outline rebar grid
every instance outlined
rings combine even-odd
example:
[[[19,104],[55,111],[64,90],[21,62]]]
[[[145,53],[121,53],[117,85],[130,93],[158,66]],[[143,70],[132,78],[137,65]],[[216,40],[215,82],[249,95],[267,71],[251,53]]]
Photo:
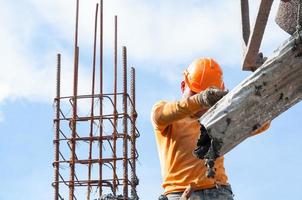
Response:
[[[61,96],[61,55],[57,54],[57,69],[56,96],[54,100],[55,110],[54,126],[55,132],[53,141],[55,154],[53,163],[54,171],[54,200],[60,200],[67,199],[71,200],[84,199],[111,199],[134,200],[139,199],[137,193],[136,187],[138,183],[136,172],[136,163],[138,156],[136,148],[136,140],[140,134],[136,127],[136,121],[137,115],[135,103],[135,69],[131,68],[130,94],[128,94],[127,70],[127,51],[126,46],[122,48],[123,55],[122,76],[122,92],[117,92],[118,66],[117,16],[114,17],[114,40],[113,93],[103,93],[104,84],[103,49],[103,0],[96,4],[93,39],[93,53],[91,83],[91,90],[84,95],[78,95],[79,64],[78,27],[80,5],[78,0],[76,0],[76,16],[74,50],[73,94],[69,96]],[[97,53],[98,27],[99,29],[99,78],[96,78],[96,65],[98,57]],[[95,88],[98,80],[99,82],[99,93]],[[84,104],[90,105],[89,108],[80,108]],[[130,112],[128,112],[128,106],[130,106]],[[127,130],[130,125],[130,131]],[[131,197],[127,196],[131,193]]]

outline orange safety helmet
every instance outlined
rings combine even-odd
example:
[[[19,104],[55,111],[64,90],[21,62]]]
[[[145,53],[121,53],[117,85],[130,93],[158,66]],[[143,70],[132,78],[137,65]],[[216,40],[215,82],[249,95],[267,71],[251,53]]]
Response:
[[[184,72],[184,80],[185,82],[192,91],[198,93],[210,87],[216,87],[220,89],[224,90],[225,88],[223,80],[223,74],[222,70],[219,65],[214,59],[208,58],[199,58],[192,62],[189,66]]]

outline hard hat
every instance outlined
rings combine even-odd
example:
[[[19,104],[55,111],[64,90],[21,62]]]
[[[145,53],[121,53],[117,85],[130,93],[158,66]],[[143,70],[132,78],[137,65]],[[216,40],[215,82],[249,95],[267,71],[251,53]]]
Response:
[[[216,87],[220,89],[224,90],[223,74],[222,70],[219,65],[214,59],[208,58],[199,58],[192,62],[189,66],[184,72],[184,80],[185,82],[192,91],[198,93],[210,87]]]

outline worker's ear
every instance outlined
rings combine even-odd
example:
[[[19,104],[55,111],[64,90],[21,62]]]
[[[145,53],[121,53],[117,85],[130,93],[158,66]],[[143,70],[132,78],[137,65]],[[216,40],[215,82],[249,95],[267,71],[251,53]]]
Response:
[[[186,83],[185,85],[185,81],[182,81],[181,84],[181,92],[184,93],[185,87]]]

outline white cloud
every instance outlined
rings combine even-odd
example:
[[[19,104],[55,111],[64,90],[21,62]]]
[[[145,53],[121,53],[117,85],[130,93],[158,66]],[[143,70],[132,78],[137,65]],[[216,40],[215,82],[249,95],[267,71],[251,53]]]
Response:
[[[240,21],[239,1],[228,1],[208,4],[194,1],[185,2],[168,0],[163,2],[151,2],[135,0],[116,0],[114,1],[104,1],[105,8],[104,12],[105,22],[104,26],[105,34],[105,50],[107,55],[106,59],[112,59],[113,36],[113,17],[116,13],[119,17],[119,43],[128,46],[129,58],[144,65],[139,67],[145,70],[157,71],[159,75],[171,81],[178,80],[180,72],[184,67],[179,63],[188,63],[197,56],[215,56],[220,63],[231,66],[239,67],[241,56]],[[0,36],[1,45],[0,50],[1,61],[0,88],[0,102],[6,99],[14,99],[23,98],[40,101],[49,101],[54,96],[55,78],[55,55],[58,50],[62,51],[63,70],[62,74],[63,80],[62,86],[63,93],[71,94],[72,83],[73,59],[72,53],[75,12],[75,2],[70,0],[66,1],[54,0],[27,0],[26,2],[16,5],[10,1],[0,2],[0,27],[6,27],[1,29]],[[84,60],[81,64],[80,93],[88,93],[90,86],[89,69],[85,66],[91,53],[93,30],[94,8],[96,1],[88,2],[80,1],[81,6],[80,13],[80,28],[79,43]],[[268,53],[279,41],[285,37],[280,29],[280,34],[274,34],[278,28],[274,25],[273,18],[277,4],[275,4],[264,40],[264,48]],[[256,6],[253,6],[252,11],[254,17]],[[257,5],[258,1],[252,5]]]
[[[5,117],[4,119],[4,115],[2,111],[0,111],[0,122],[4,121]]]
[[[180,62],[186,62],[193,59],[198,55],[203,56],[215,56],[219,61],[225,65],[231,65],[239,67],[241,57],[240,18],[240,6],[238,1],[229,1],[209,4],[192,1],[187,2],[170,0],[162,2],[152,2],[133,0],[116,0],[114,1],[104,1],[105,9],[105,40],[106,50],[111,51],[113,44],[113,15],[117,14],[119,17],[119,40],[121,44],[126,44],[133,59],[143,61],[147,63],[155,62],[163,64],[154,66],[152,70],[161,71],[163,67],[172,70]],[[38,9],[41,15],[46,20],[59,30],[64,38],[72,41],[72,31],[74,28],[74,1],[46,1],[31,0]],[[94,2],[87,3],[81,3],[80,32],[80,45],[89,46],[92,42],[94,6]],[[265,36],[263,46],[268,53],[284,38],[284,34],[275,24],[273,20],[279,2],[275,2],[272,10],[270,19]],[[252,25],[260,0],[251,3],[251,19]]]
[[[40,20],[39,16],[34,10],[24,15],[24,13],[15,13],[11,4],[9,3],[1,3],[0,9],[1,15],[0,23],[1,27],[5,27],[5,29],[1,29],[0,36],[1,47],[0,49],[1,63],[0,86],[1,90],[0,95],[0,102],[8,98],[10,99],[25,98],[29,100],[48,101],[54,97],[55,87],[56,51],[59,49],[68,53],[62,56],[62,74],[63,78],[62,89],[63,93],[70,93],[72,81],[72,77],[73,59],[66,48],[54,41],[46,41],[52,37],[37,38],[39,34],[38,31],[43,32],[42,27],[43,29],[44,22]],[[80,88],[80,93],[86,91],[89,82],[87,69],[81,69],[81,77],[80,81],[84,87]],[[39,46],[43,46],[43,42],[52,44],[40,52]]]

